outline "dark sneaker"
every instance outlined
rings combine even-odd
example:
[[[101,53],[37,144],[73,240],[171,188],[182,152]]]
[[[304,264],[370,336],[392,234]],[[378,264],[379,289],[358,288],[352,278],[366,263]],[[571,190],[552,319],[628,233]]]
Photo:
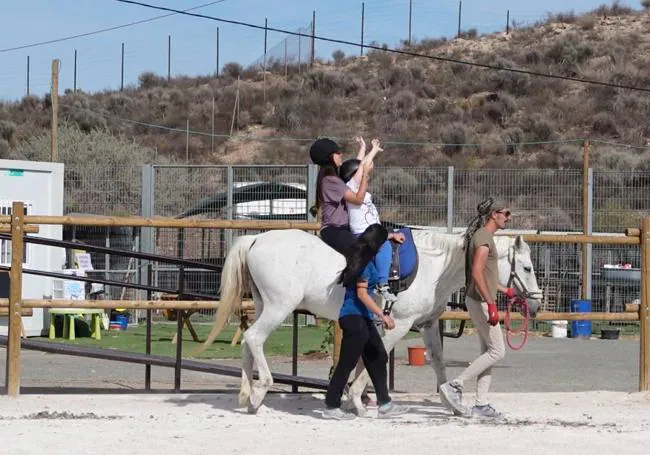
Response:
[[[466,416],[471,412],[462,404],[462,390],[458,387],[448,382],[440,385],[440,398],[443,405],[457,416]]]
[[[475,405],[472,409],[472,417],[498,418],[502,418],[503,414],[495,409],[489,404],[485,405]]]
[[[342,420],[352,420],[356,418],[355,414],[345,412],[339,408],[326,408],[323,412],[323,419]]]
[[[404,405],[400,405],[394,404],[391,400],[391,402],[385,404],[378,407],[378,418],[389,418],[398,416],[407,413],[410,407]]]

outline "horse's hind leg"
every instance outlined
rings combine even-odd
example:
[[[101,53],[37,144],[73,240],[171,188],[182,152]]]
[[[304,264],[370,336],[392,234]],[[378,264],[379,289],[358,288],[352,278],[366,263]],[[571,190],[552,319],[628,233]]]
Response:
[[[255,413],[259,408],[268,391],[273,384],[273,379],[263,351],[263,345],[273,331],[277,329],[288,316],[291,312],[291,308],[287,306],[281,306],[269,307],[268,302],[265,298],[262,302],[263,308],[262,314],[258,317],[254,323],[244,334],[244,340],[250,353],[256,364],[259,376],[259,380],[253,385],[250,397],[248,409],[250,413]]]
[[[244,335],[242,342],[242,370],[241,383],[239,395],[239,402],[240,406],[250,406],[251,389],[253,378],[254,358],[249,346]],[[251,284],[251,292],[255,306],[255,311],[256,317],[260,317],[263,311],[262,300],[258,290],[252,282]]]
[[[244,339],[242,342],[242,372],[239,396],[239,406],[250,406],[251,386],[253,379],[253,373],[254,359],[248,345]]]

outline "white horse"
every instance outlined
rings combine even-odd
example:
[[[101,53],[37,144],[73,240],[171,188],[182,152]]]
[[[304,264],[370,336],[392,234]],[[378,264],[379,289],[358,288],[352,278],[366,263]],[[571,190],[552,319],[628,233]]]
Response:
[[[252,413],[257,411],[273,381],[262,347],[268,337],[296,309],[308,311],[319,317],[337,321],[345,290],[336,282],[345,265],[345,257],[327,245],[318,237],[300,230],[276,230],[254,235],[246,235],[238,238],[227,255],[221,277],[221,298],[213,327],[204,345],[212,343],[226,324],[230,316],[240,307],[245,291],[250,291],[255,304],[256,320],[244,333],[242,345],[243,366],[239,402]],[[408,289],[399,293],[391,314],[395,322],[395,329],[386,331],[383,341],[388,353],[415,325],[421,330],[439,385],[447,381],[439,329],[437,320],[443,312],[452,294],[461,289],[465,282],[463,236],[455,234],[444,234],[425,229],[412,231],[417,250],[419,263],[416,277]],[[539,301],[529,299],[541,294],[534,272],[529,247],[521,237],[494,236],[499,258],[499,280],[506,287],[513,281],[519,292],[528,296],[530,313],[534,316],[539,306]],[[369,378],[365,370],[350,387],[349,396],[358,414],[362,415],[366,411],[360,398]],[[252,387],[254,362],[258,367],[259,381]]]

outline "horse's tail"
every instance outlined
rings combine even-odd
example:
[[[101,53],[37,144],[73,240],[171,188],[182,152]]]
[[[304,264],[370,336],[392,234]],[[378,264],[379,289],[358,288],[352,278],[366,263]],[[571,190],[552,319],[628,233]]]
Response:
[[[199,350],[197,354],[201,352],[209,346],[216,338],[226,325],[231,315],[240,308],[244,293],[248,287],[248,275],[247,254],[256,239],[256,235],[245,235],[237,238],[227,255],[222,272],[220,288],[220,301],[213,326],[204,344]]]

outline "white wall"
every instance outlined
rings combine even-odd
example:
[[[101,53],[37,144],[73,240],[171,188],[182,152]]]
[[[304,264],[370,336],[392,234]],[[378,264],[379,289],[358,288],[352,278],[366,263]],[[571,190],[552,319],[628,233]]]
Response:
[[[58,216],[63,215],[64,167],[62,163],[39,162],[10,160],[0,160],[0,213],[3,207],[11,207],[12,201],[23,201],[28,208],[28,215],[49,215]],[[26,244],[27,257],[23,267],[36,270],[53,271],[61,270],[65,260],[65,249],[40,245]],[[49,298],[52,294],[52,278],[23,274],[22,296],[26,299],[38,299]],[[22,318],[27,336],[39,336],[45,333],[49,326],[47,310],[34,308],[33,316]],[[62,240],[62,227],[40,225],[40,233],[28,235],[39,237]],[[0,244],[0,263],[10,266],[10,253],[7,249],[11,242],[4,242],[5,256],[1,255],[2,249]],[[7,334],[8,317],[0,317],[0,334]]]

